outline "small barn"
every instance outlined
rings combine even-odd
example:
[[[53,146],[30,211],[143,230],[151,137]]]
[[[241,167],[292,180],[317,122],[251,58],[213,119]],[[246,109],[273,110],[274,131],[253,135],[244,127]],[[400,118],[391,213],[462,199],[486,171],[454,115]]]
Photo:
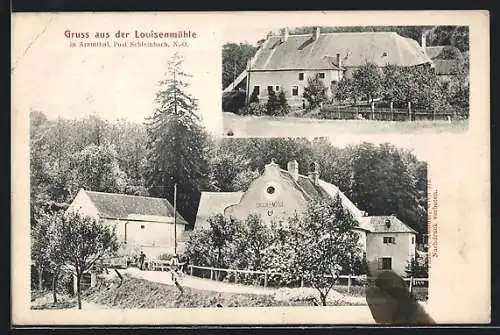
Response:
[[[172,205],[167,199],[132,195],[98,192],[81,189],[67,210],[76,210],[82,213],[104,221],[105,223],[115,227],[117,236],[122,245],[119,253],[129,255],[137,254],[143,251],[148,258],[154,258],[165,253],[174,254],[174,230],[177,234],[177,252],[181,252],[184,246],[186,238],[186,228],[187,222],[178,212],[176,218],[176,225],[174,229],[174,209]]]

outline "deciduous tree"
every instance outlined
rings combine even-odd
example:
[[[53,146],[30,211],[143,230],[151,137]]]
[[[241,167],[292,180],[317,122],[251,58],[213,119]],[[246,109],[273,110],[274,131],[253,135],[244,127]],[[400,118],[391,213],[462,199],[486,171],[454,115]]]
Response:
[[[76,283],[78,304],[78,308],[81,309],[81,281],[82,275],[91,269],[100,260],[104,257],[113,255],[117,251],[119,246],[114,227],[110,227],[103,222],[89,216],[83,215],[76,211],[69,211],[63,216],[58,217],[54,225],[51,234],[52,243],[60,249],[58,251],[65,265],[69,267],[76,277]]]

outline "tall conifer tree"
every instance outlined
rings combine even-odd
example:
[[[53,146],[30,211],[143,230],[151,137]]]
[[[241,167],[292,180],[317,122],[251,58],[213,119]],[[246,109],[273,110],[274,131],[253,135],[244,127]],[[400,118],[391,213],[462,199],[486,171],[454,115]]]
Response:
[[[177,53],[169,59],[165,79],[159,82],[159,87],[155,97],[156,106],[153,115],[147,119],[147,129],[148,141],[147,145],[148,167],[146,174],[146,183],[151,196],[167,198],[173,204],[173,196],[174,184],[177,183],[177,208],[180,213],[188,222],[193,223],[195,218],[201,189],[207,185],[209,173],[207,154],[209,141],[207,133],[201,124],[200,119],[196,112],[198,108],[197,101],[192,95],[186,92],[188,84],[185,80],[190,76],[182,70],[181,65],[184,59]]]

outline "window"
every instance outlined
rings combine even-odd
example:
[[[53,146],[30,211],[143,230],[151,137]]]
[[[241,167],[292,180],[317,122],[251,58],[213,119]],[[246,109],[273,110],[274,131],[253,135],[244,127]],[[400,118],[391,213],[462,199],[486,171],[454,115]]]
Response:
[[[267,86],[268,93],[269,92],[270,92],[274,90],[274,87],[272,86]]]
[[[145,227],[145,225],[141,225],[141,229],[144,229]]]
[[[298,76],[298,80],[300,81],[304,80],[304,73],[299,73]]]
[[[253,90],[256,94],[258,97],[260,94],[260,86],[254,86]]]
[[[332,80],[331,82],[331,86],[333,86],[337,84],[337,81],[336,80]]]
[[[273,194],[275,192],[275,188],[273,186],[269,186],[267,189],[267,193],[269,194]]]
[[[276,85],[278,86],[275,86],[275,90],[278,91],[280,90],[280,86]]]
[[[379,258],[379,269],[382,270],[392,270],[392,258],[390,257],[381,257],[383,258]]]
[[[298,86],[292,86],[292,96],[298,96]]]
[[[412,242],[410,243],[414,244],[415,242],[415,237],[412,237]]]
[[[383,237],[383,243],[386,244],[395,244],[395,237]]]
[[[321,79],[324,79],[325,77],[325,73],[318,73],[318,77]]]

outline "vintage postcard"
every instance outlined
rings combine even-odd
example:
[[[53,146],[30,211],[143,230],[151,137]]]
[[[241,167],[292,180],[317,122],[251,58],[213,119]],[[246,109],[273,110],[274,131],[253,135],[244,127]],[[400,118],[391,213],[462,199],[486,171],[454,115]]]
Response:
[[[373,302],[380,298],[372,289],[387,274],[395,275],[406,297],[438,324],[490,323],[489,13],[484,11],[371,12],[79,13],[18,13],[12,15],[12,248],[12,325],[369,325],[382,322]],[[402,307],[389,317],[404,312]]]

